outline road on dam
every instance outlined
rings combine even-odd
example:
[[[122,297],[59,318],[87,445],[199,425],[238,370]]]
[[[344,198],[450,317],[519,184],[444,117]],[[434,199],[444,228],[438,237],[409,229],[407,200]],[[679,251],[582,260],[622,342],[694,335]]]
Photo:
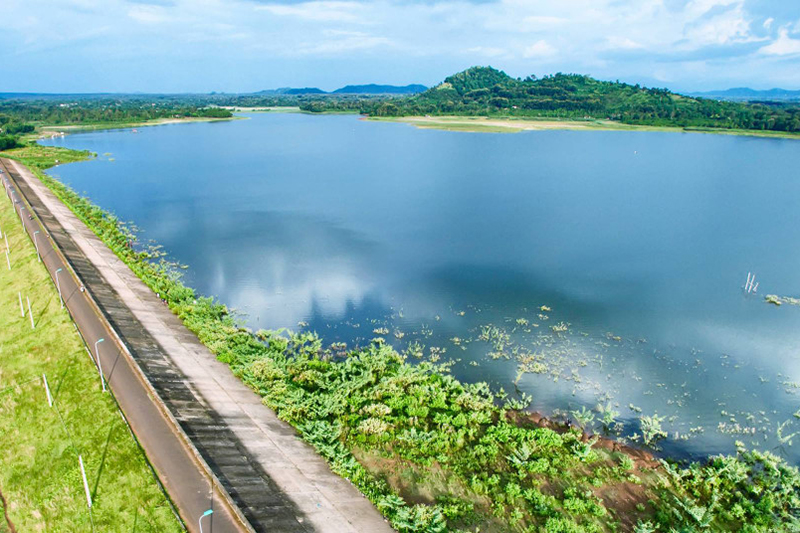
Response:
[[[210,508],[215,512],[205,519],[202,529],[219,533],[245,531],[271,532],[392,532],[387,522],[352,484],[331,472],[326,462],[271,410],[198,340],[160,300],[103,242],[27,168],[15,161],[0,159],[4,186],[51,276],[59,285],[66,306],[88,346],[94,351],[95,341],[106,339],[98,345],[99,361],[106,380],[136,436],[190,532],[199,531],[198,518]]]

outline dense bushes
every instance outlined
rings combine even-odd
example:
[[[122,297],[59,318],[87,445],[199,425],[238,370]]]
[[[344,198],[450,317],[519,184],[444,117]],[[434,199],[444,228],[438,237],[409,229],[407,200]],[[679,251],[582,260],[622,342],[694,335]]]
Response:
[[[12,135],[0,134],[0,151],[9,149],[17,147],[18,145],[17,137]]]

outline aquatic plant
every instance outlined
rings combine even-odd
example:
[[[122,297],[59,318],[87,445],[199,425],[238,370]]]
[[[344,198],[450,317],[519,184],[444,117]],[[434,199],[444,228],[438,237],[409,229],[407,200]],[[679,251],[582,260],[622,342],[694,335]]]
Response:
[[[610,402],[604,405],[600,404],[596,407],[601,416],[601,422],[605,430],[608,431],[615,429],[618,423],[616,419],[621,415],[618,411],[614,410]]]
[[[640,424],[640,429],[642,433],[642,439],[644,443],[649,446],[653,445],[658,440],[667,436],[667,433],[663,430],[661,425],[665,418],[655,414],[652,416],[642,416],[639,418]]]
[[[595,413],[583,406],[582,405],[580,410],[573,410],[569,412],[575,420],[582,429],[590,428],[595,419]]]

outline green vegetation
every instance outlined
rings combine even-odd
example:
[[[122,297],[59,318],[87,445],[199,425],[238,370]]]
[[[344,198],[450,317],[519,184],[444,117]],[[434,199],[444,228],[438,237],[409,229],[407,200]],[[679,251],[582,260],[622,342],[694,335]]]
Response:
[[[540,78],[515,79],[502,72],[489,67],[474,67],[449,77],[442,83],[418,95],[390,100],[371,100],[363,102],[361,112],[377,117],[398,116],[446,115],[526,118],[537,117],[577,120],[600,119],[626,124],[665,127],[702,128],[783,132],[800,132],[800,106],[781,104],[747,104],[688,97],[673,93],[666,89],[648,88],[617,82],[607,82],[576,74],[557,74]],[[329,110],[340,105],[336,100],[318,102],[313,109]]]
[[[70,127],[81,126],[106,127],[119,127],[144,124],[165,119],[223,119],[232,117],[232,113],[226,109],[199,105],[195,102],[171,97],[157,97],[146,99],[134,97],[123,97],[111,98],[99,96],[56,99],[0,99],[0,151],[6,150],[25,145],[25,138],[45,127],[52,126]]]
[[[24,233],[10,201],[4,195],[0,202],[0,227],[8,239],[12,269],[7,270],[4,239],[0,272],[0,462],[0,491],[6,500],[8,517],[18,532],[37,531],[92,531],[77,455],[82,454],[93,499],[92,517],[96,531],[178,532],[183,529],[122,417],[112,396],[102,393],[97,371],[87,353],[66,311],[60,308],[57,292],[44,267],[38,262],[33,244]],[[21,317],[18,301],[20,291],[23,298],[30,298],[36,328],[31,329],[28,315]],[[52,408],[48,405],[42,377],[45,373],[55,402]],[[11,531],[4,518],[0,515],[0,531]]]
[[[341,344],[325,347],[316,335],[247,330],[221,303],[199,296],[182,284],[176,269],[153,252],[126,245],[136,237],[123,223],[43,172],[43,160],[17,154],[24,161],[34,161],[37,175],[155,291],[161,294],[184,323],[223,361],[326,458],[336,472],[352,481],[401,532],[483,531],[555,532],[635,531],[743,531],[748,532],[797,531],[800,502],[800,473],[775,455],[739,449],[737,456],[719,456],[687,468],[659,462],[646,455],[572,429],[541,423],[520,409],[520,402],[482,383],[464,384],[449,375],[448,366],[425,361],[413,365],[378,337],[365,349],[347,351]],[[659,416],[641,417],[642,430],[652,442],[663,436]],[[619,414],[609,407],[602,410],[602,423],[612,425]],[[590,425],[595,415],[583,409],[575,417]],[[491,340],[499,334],[487,329],[484,336]]]
[[[360,113],[374,117],[481,117],[511,119],[552,119],[584,125],[589,128],[615,129],[636,126],[652,128],[682,128],[689,131],[800,135],[800,104],[789,102],[763,102],[741,103],[683,96],[664,89],[597,80],[587,76],[561,73],[543,77],[512,78],[503,72],[489,67],[474,67],[448,77],[440,84],[419,94],[410,95],[330,94],[305,90],[248,94],[123,95],[62,95],[0,99],[0,150],[12,148],[28,135],[43,128],[110,127],[134,126],[159,120],[201,118],[231,118],[230,108],[293,108],[310,113]],[[509,125],[436,121],[417,125],[464,131],[508,132]]]

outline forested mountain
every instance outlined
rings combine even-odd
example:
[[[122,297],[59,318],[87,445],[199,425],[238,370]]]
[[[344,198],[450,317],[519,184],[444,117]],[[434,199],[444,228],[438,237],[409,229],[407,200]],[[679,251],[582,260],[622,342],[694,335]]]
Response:
[[[617,82],[600,81],[587,76],[561,73],[541,78],[533,76],[523,79],[513,78],[501,71],[488,67],[474,67],[447,78],[440,84],[418,95],[407,98],[380,102],[366,102],[362,112],[377,116],[446,115],[499,116],[609,119],[625,123],[664,126],[731,128],[800,132],[800,106],[745,104],[682,96],[665,89],[649,88]]]

